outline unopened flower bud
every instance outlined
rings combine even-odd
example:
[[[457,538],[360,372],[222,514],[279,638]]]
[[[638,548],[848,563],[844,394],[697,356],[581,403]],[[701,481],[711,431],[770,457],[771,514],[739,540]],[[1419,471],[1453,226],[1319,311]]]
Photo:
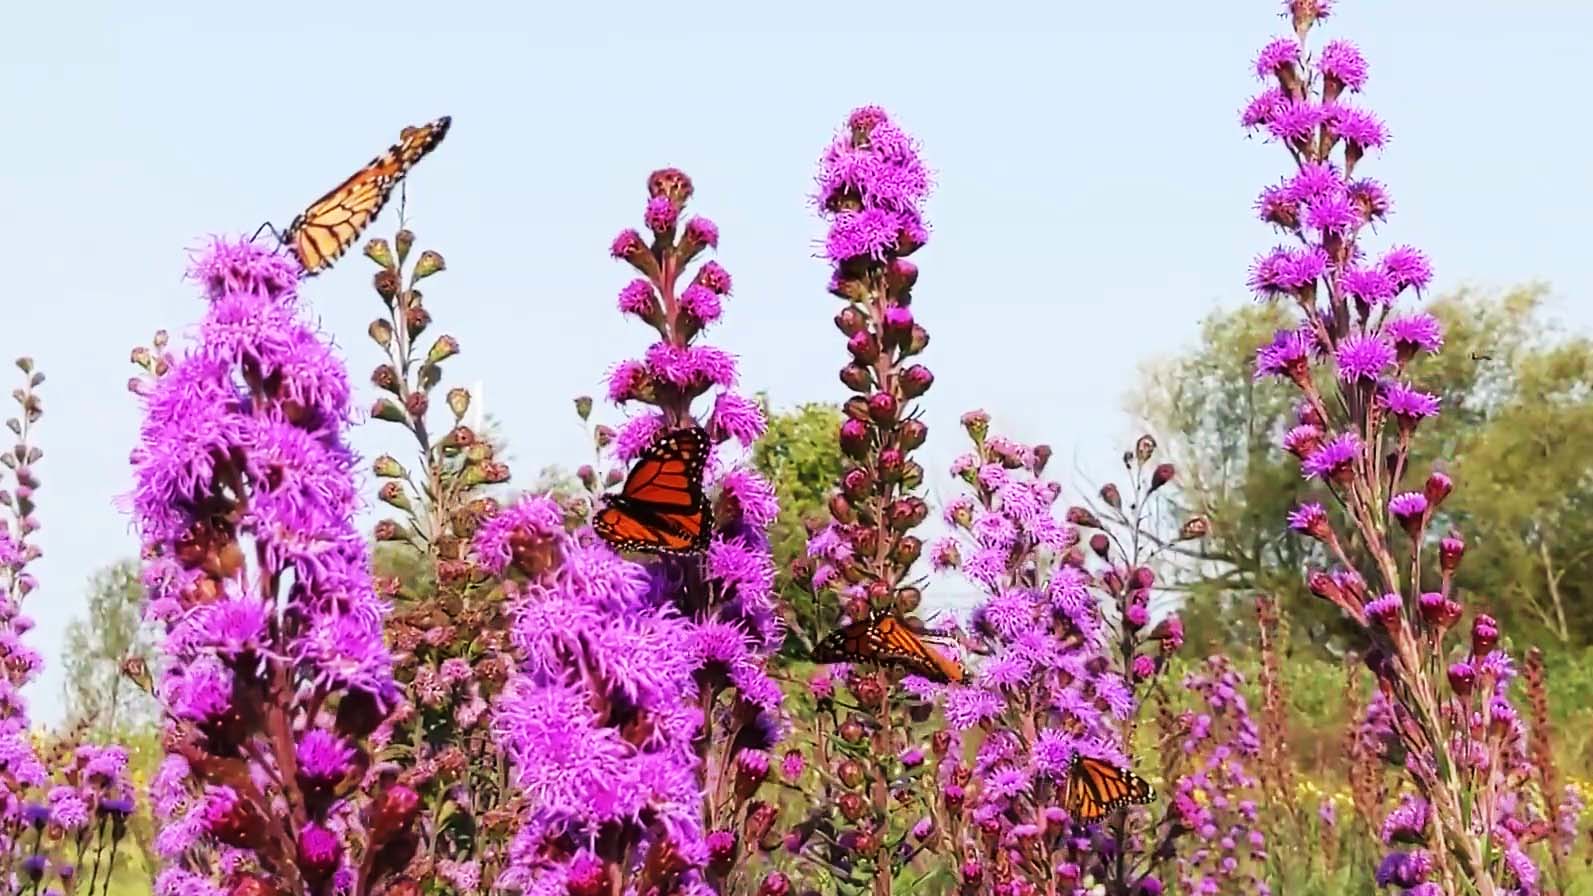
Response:
[[[456,419],[462,418],[467,412],[471,403],[471,395],[467,389],[456,387],[449,390],[446,395],[446,403],[449,409]]]
[[[460,349],[459,344],[455,338],[446,334],[437,338],[428,352],[426,360],[430,364],[435,365],[458,354]]]
[[[845,365],[840,371],[839,378],[843,385],[855,392],[866,393],[873,387],[873,378],[872,373],[868,368],[856,363]]]
[[[1174,465],[1170,463],[1164,463],[1157,466],[1153,471],[1151,479],[1150,491],[1154,492],[1162,487],[1172,480],[1175,476],[1176,471]]]
[[[736,774],[735,793],[738,798],[744,800],[750,798],[767,778],[770,769],[768,754],[760,750],[745,749],[736,755]]]
[[[1206,537],[1209,533],[1209,522],[1204,516],[1194,516],[1186,520],[1180,527],[1179,536],[1180,540],[1193,540]]]
[[[389,505],[401,510],[407,511],[411,510],[411,505],[402,483],[395,481],[389,481],[382,484],[378,491],[379,499]]]
[[[400,423],[406,422],[407,418],[402,407],[389,399],[381,398],[374,403],[370,412],[371,417],[389,422]]]
[[[860,421],[855,419],[848,419],[842,422],[839,433],[839,440],[843,453],[852,459],[859,460],[866,456],[869,445],[869,434],[868,427]]]
[[[1449,536],[1442,539],[1439,546],[1440,558],[1440,569],[1446,573],[1453,573],[1458,567],[1465,553],[1466,543],[1458,532],[1451,532]]]
[[[866,332],[867,320],[861,312],[854,306],[848,306],[838,313],[834,319],[835,324],[840,331],[849,337],[854,337],[860,334],[867,336],[873,341],[871,336]]]
[[[898,428],[898,442],[903,451],[912,451],[922,446],[927,438],[927,425],[920,419],[915,419],[904,420]]]
[[[408,474],[401,463],[391,456],[383,454],[377,457],[373,463],[373,471],[376,476],[382,478],[401,478]]]
[[[849,717],[839,727],[838,732],[843,741],[855,744],[861,742],[865,735],[864,726],[854,717]]]
[[[1447,671],[1448,682],[1457,696],[1466,697],[1471,693],[1476,677],[1475,667],[1470,662],[1457,662],[1450,665]]]
[[[392,254],[391,248],[385,239],[379,238],[373,238],[366,243],[363,250],[365,255],[383,268],[390,269],[396,268],[397,264]]]
[[[864,815],[867,809],[867,805],[862,796],[854,791],[847,791],[841,795],[837,802],[837,806],[843,816],[850,821],[856,821]]]
[[[1157,442],[1150,434],[1144,434],[1136,442],[1134,451],[1135,457],[1141,464],[1149,461],[1153,455],[1157,447]]]
[[[431,316],[424,308],[417,305],[412,305],[404,310],[405,324],[412,338],[417,337],[428,327],[431,321]],[[418,298],[419,292],[411,294]]]
[[[1086,508],[1076,506],[1068,507],[1066,514],[1067,521],[1073,525],[1100,529],[1102,525],[1098,517]]]
[[[905,568],[911,566],[921,554],[922,544],[921,540],[915,536],[905,535],[898,542],[892,556],[899,566]]]
[[[919,588],[912,586],[906,586],[897,590],[894,599],[894,608],[897,613],[906,614],[914,612],[920,605],[922,598],[922,593]]]
[[[894,421],[899,410],[899,404],[895,396],[885,392],[877,392],[868,399],[868,413],[873,420],[883,425]]]
[[[397,295],[400,285],[400,280],[396,271],[389,269],[381,269],[373,277],[373,287],[378,294],[387,304],[391,305]]]
[[[903,396],[910,400],[921,396],[926,393],[933,384],[934,380],[932,372],[926,367],[922,365],[912,365],[900,374],[900,386]]]
[[[1121,498],[1120,493],[1116,485],[1112,483],[1106,483],[1100,490],[1099,494],[1103,501],[1109,506],[1115,509],[1121,509]]]
[[[411,392],[404,402],[404,407],[411,416],[418,419],[425,415],[429,407],[429,399],[424,392]]]
[[[1424,486],[1423,495],[1430,507],[1435,508],[1440,505],[1453,489],[1453,481],[1449,476],[1440,471],[1435,471],[1429,475]]]
[[[905,346],[901,349],[903,358],[914,356],[923,352],[929,343],[929,333],[920,325],[914,324]]]
[[[1500,635],[1497,623],[1490,615],[1480,614],[1474,618],[1472,629],[1472,651],[1473,655],[1480,658],[1488,655],[1497,646]]]
[[[867,423],[870,417],[868,400],[861,396],[852,396],[845,401],[842,406],[842,412],[849,419]]]
[[[415,237],[412,231],[405,228],[398,231],[395,235],[395,246],[397,253],[397,259],[399,264],[403,264],[407,257],[413,245]]]
[[[437,273],[445,270],[445,263],[443,257],[438,253],[430,249],[423,251],[413,270],[412,281],[418,281]]]
[[[878,341],[867,330],[860,330],[849,337],[847,347],[854,359],[860,364],[871,364],[879,358],[880,348]]]
[[[784,873],[776,870],[767,873],[757,889],[755,896],[789,896],[791,889],[790,881]]]
[[[399,377],[395,368],[389,364],[382,364],[374,369],[371,376],[371,382],[382,390],[395,395],[399,394]]]
[[[374,319],[369,326],[368,333],[373,341],[385,350],[390,348],[393,335],[392,325],[384,319]]]

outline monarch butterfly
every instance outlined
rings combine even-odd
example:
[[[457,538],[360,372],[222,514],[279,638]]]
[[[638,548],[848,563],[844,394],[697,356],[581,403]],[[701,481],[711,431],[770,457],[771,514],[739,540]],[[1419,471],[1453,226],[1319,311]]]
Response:
[[[1092,824],[1105,817],[1108,812],[1129,805],[1147,804],[1155,799],[1154,787],[1127,768],[1114,766],[1094,757],[1083,756],[1075,751],[1071,757],[1065,803],[1065,808],[1077,823]]]
[[[833,631],[818,644],[814,651],[814,660],[819,663],[864,662],[882,665],[895,665],[934,681],[945,683],[957,683],[964,680],[965,674],[961,665],[927,644],[893,613],[881,612]]]
[[[593,525],[598,534],[618,550],[677,555],[699,553],[707,547],[711,535],[712,509],[703,492],[702,477],[708,453],[707,437],[700,428],[688,427],[660,433],[645,450],[630,472],[619,494],[605,496],[605,504],[594,517]]]
[[[313,276],[326,269],[345,252],[384,207],[394,188],[414,165],[439,145],[451,125],[451,117],[444,116],[424,125],[406,128],[401,132],[399,142],[367,164],[342,183],[311,204],[293,220],[280,240],[289,247],[307,276]]]

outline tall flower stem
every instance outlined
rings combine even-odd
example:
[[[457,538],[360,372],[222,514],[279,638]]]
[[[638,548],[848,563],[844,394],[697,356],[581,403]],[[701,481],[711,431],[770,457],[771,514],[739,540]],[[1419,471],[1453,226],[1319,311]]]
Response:
[[[839,437],[848,466],[830,503],[833,524],[810,541],[809,554],[816,560],[815,587],[839,585],[845,615],[855,620],[879,613],[910,614],[918,607],[922,590],[908,578],[923,545],[910,531],[927,516],[927,506],[915,493],[923,481],[923,468],[909,458],[928,434],[913,404],[934,381],[928,368],[911,361],[928,345],[928,335],[909,310],[918,269],[906,259],[929,238],[920,214],[929,186],[928,175],[913,140],[875,106],[854,110],[820,161],[818,204],[829,225],[824,253],[834,267],[829,290],[848,304],[834,317],[852,356],[839,378],[855,394],[844,403],[845,417]],[[847,816],[860,822],[854,841],[872,866],[869,885],[875,896],[888,896],[906,855],[908,831],[892,831],[894,765],[908,745],[910,704],[926,693],[906,700],[884,669],[852,672],[851,686],[861,705],[873,710],[866,825],[855,810]]]

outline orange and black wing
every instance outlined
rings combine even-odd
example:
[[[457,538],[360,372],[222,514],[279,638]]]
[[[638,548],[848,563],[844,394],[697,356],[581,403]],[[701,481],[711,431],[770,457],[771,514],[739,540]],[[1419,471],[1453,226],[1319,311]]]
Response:
[[[712,510],[703,490],[702,479],[708,452],[706,437],[700,428],[682,428],[661,434],[649,445],[630,472],[620,493],[605,497],[605,504],[594,516],[593,525],[598,534],[618,550],[679,555],[698,553],[708,546],[712,529]]]
[[[1071,760],[1065,807],[1076,822],[1083,824],[1092,824],[1102,819],[1111,811],[1130,805],[1151,803],[1155,798],[1154,788],[1146,781],[1128,769],[1111,765],[1098,759],[1074,753]]]
[[[814,650],[814,660],[820,663],[859,662],[883,665],[895,665],[934,681],[945,683],[961,682],[965,676],[961,665],[928,645],[915,634],[895,615],[884,613],[843,627],[831,633]]]
[[[283,238],[308,277],[326,269],[345,252],[384,207],[394,188],[414,165],[442,141],[452,121],[445,116],[421,126],[404,128],[396,144],[312,204],[291,223]]]

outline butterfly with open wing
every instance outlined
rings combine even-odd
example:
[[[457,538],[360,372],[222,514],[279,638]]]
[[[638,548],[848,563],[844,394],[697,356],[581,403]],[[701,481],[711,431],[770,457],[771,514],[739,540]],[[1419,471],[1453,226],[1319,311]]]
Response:
[[[313,276],[327,269],[345,252],[382,210],[396,187],[413,166],[438,146],[448,132],[452,118],[444,116],[423,125],[407,127],[402,131],[398,142],[306,208],[277,238],[298,260],[306,276]]]
[[[915,633],[902,618],[885,610],[846,625],[830,633],[816,646],[813,656],[817,663],[868,663],[884,666],[895,666],[939,683],[961,683],[966,676],[961,664],[932,647]]]
[[[1086,825],[1098,822],[1110,812],[1126,806],[1147,804],[1155,800],[1155,791],[1151,784],[1127,768],[1115,766],[1096,758],[1082,755],[1075,751],[1071,757],[1064,806],[1075,822]]]
[[[604,496],[604,505],[592,518],[596,533],[618,550],[684,556],[705,551],[712,533],[713,513],[703,489],[702,479],[708,455],[708,439],[701,428],[685,427],[661,432],[640,455],[619,493]]]

